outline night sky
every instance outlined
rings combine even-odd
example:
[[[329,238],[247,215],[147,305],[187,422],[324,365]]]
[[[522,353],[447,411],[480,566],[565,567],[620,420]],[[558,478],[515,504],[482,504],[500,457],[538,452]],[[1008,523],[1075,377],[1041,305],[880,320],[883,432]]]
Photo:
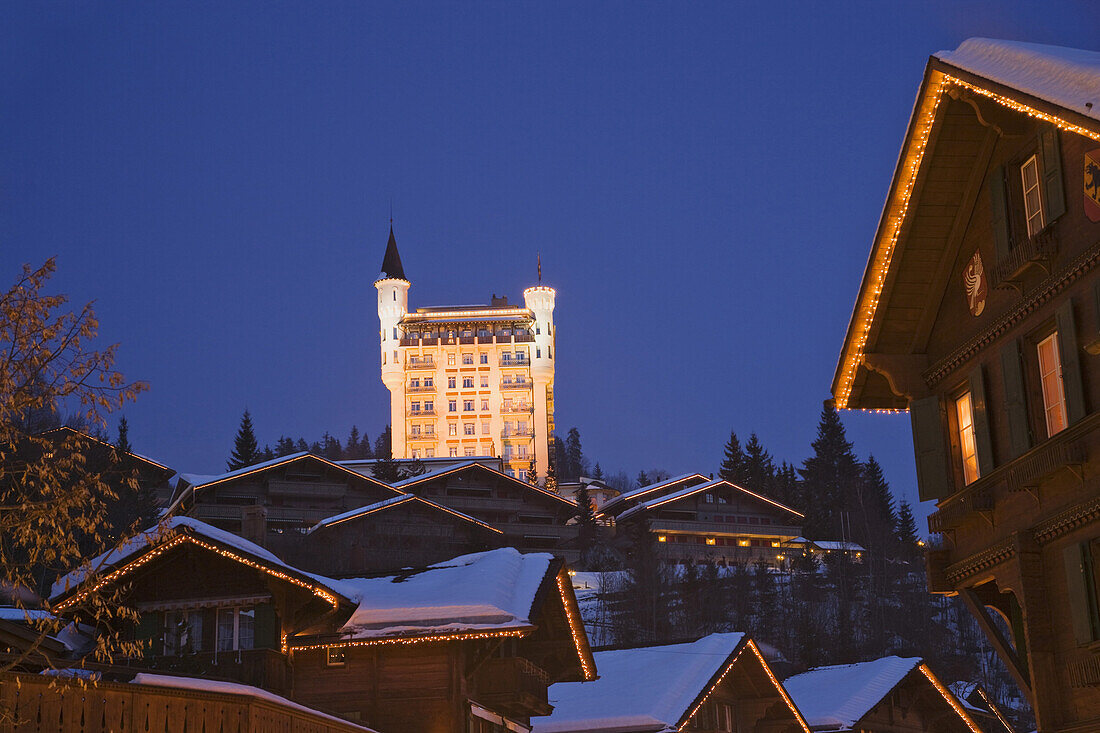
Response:
[[[374,437],[388,420],[388,393],[380,381],[374,282],[383,255],[391,203],[412,306],[487,302],[493,292],[517,299],[536,278],[536,253],[541,252],[544,280],[558,290],[557,411],[559,433],[577,425],[587,454],[608,470],[715,471],[729,431],[756,432],[775,457],[800,462],[808,453],[927,56],[974,35],[1097,49],[1100,3],[1086,2],[650,3],[139,3],[3,4],[0,14],[0,286],[7,288],[23,263],[59,256],[54,288],[79,304],[94,299],[105,342],[120,342],[119,368],[152,387],[125,411],[135,449],[185,472],[223,471],[242,410],[251,409],[262,444],[285,434],[314,440],[328,429],[343,439],[353,423]],[[861,457],[875,453],[898,493],[916,500],[908,417],[847,413],[844,421]]]

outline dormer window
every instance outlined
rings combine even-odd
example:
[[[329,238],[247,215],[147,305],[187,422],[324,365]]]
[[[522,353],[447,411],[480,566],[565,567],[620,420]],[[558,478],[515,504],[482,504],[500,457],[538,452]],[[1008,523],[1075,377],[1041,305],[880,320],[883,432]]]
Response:
[[[1040,186],[1039,164],[1037,155],[1032,155],[1021,167],[1021,173],[1023,196],[1028,234],[1030,238],[1043,229],[1045,223]]]

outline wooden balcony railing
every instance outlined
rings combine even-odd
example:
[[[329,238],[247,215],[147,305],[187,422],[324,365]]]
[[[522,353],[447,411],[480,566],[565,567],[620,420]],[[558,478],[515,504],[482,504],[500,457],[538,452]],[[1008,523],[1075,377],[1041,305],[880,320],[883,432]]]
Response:
[[[521,717],[549,715],[553,709],[548,700],[547,690],[550,683],[549,674],[530,661],[522,657],[508,657],[487,659],[477,671],[473,686],[475,693],[472,697],[487,706],[506,714]]]
[[[997,288],[1020,288],[1019,280],[1024,271],[1031,265],[1035,264],[1049,272],[1049,263],[1057,254],[1059,247],[1053,226],[1048,226],[1031,237],[1019,237],[1010,252],[998,260],[993,267],[993,282]]]
[[[207,651],[176,656],[155,656],[122,660],[118,665],[139,671],[143,670],[165,674],[176,674],[188,676],[209,676],[271,690],[277,693],[291,689],[291,671],[285,655],[274,649],[247,649],[249,650],[215,652]]]

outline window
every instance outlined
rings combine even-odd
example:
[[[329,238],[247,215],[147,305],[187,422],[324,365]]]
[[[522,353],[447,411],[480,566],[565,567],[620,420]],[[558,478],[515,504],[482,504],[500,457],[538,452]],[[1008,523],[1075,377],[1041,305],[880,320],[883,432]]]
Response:
[[[449,457],[457,457],[458,455],[458,451],[457,447],[450,447],[449,450]]]
[[[418,401],[414,401],[410,403],[410,412],[420,412],[421,407],[421,403]]]
[[[457,423],[452,422],[448,424],[448,436],[457,436]]]
[[[471,365],[474,363],[473,358],[473,353],[462,353],[462,364],[467,365]]]
[[[541,349],[540,347],[536,347],[536,358],[541,358]]]
[[[1067,422],[1064,387],[1056,332],[1045,339],[1037,345],[1045,419],[1048,437],[1052,436],[1066,428]]]
[[[412,451],[412,458],[415,459],[419,459],[420,457],[420,453],[419,449],[414,448]]]
[[[418,424],[413,424],[410,429],[412,435],[420,435],[421,431],[421,426]]]
[[[457,400],[448,400],[448,411],[454,413],[452,412],[457,412]]]
[[[335,647],[326,647],[326,666],[341,667],[345,665],[346,661],[346,656],[343,648]]]
[[[961,448],[964,483],[969,484],[979,477],[972,409],[971,392],[965,392],[955,400],[960,448]]]
[[[455,354],[452,353],[447,355],[447,363],[450,367],[455,365]]]
[[[457,378],[452,376],[448,378],[448,389],[455,389],[457,385]]]
[[[419,388],[420,386],[420,379],[418,378],[412,378],[410,381],[410,387],[413,388]]]
[[[488,364],[488,354],[484,352],[480,354],[480,363],[483,364]]]
[[[221,651],[228,651],[246,649],[252,649],[254,645],[255,608],[220,608],[217,612],[217,631],[216,650]]]
[[[475,447],[470,446],[464,447],[464,457],[471,457],[476,455]]]
[[[387,356],[386,352],[382,352],[382,357],[383,359],[382,364],[385,365],[387,364]]]
[[[463,377],[463,388],[465,389],[474,388],[474,380],[472,376],[470,377]]]
[[[490,432],[490,421],[483,420],[481,424],[481,431],[483,435],[488,435]]]
[[[430,377],[424,377],[423,383],[425,387],[430,387],[434,386],[434,378]]]
[[[506,412],[512,409],[512,398],[505,398],[503,401],[503,408]]]
[[[165,613],[164,620],[164,655],[178,655],[194,653],[202,649],[202,613],[199,609],[188,611],[170,611]]]
[[[468,412],[474,411],[474,400],[463,400],[463,411]]]
[[[715,502],[715,498],[713,494],[711,493],[706,493],[705,496],[705,503],[713,503]]]
[[[481,388],[488,388],[489,385],[488,380],[488,375],[483,374],[480,378],[480,384]]]
[[[1033,236],[1043,228],[1045,222],[1040,191],[1040,182],[1037,155],[1032,155],[1021,167],[1021,173],[1025,211],[1027,223],[1028,235]]]
[[[481,410],[484,411],[488,411],[489,409],[489,400],[487,399],[482,399],[481,402]]]
[[[475,435],[475,427],[474,423],[464,423],[463,427],[464,435]]]
[[[434,412],[434,401],[424,401],[424,411],[429,413]]]
[[[398,340],[398,330],[395,326],[393,329],[393,334],[392,338],[395,340]]]
[[[427,448],[425,452],[425,457],[429,458],[433,458],[435,457],[435,453],[434,448]]]

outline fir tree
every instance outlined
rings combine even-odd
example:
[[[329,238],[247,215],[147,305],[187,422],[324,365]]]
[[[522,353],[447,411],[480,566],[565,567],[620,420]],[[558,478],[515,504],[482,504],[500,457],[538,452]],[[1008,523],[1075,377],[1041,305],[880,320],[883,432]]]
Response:
[[[802,506],[802,498],[800,494],[800,483],[794,466],[784,461],[776,472],[775,480],[772,487],[772,495],[774,499],[786,505],[796,509]]]
[[[128,423],[124,415],[120,420],[118,426],[118,437],[116,443],[116,447],[121,451],[129,453],[132,452],[132,447],[128,438]]]
[[[822,411],[816,439],[813,444],[814,455],[806,459],[800,472],[803,479],[804,512],[806,516],[804,524],[804,532],[808,537],[823,538],[840,537],[844,535],[843,520],[845,513],[851,511],[856,485],[860,478],[860,466],[854,455],[835,407],[830,403],[826,403]]]
[[[260,452],[260,456],[262,461],[269,461],[274,459],[277,457],[276,453],[270,446],[265,444],[264,449]]]
[[[588,485],[582,482],[577,489],[575,496],[576,511],[575,515],[578,527],[578,546],[582,562],[590,552],[596,537],[596,525],[592,501],[588,489]]]
[[[910,504],[903,499],[899,504],[897,515],[897,528],[896,537],[903,556],[914,556],[918,550],[918,537],[915,520]]]
[[[736,432],[731,431],[729,439],[724,448],[724,458],[718,473],[720,478],[740,486],[745,480],[745,458]]]
[[[297,451],[295,443],[293,439],[285,436],[280,436],[276,444],[275,452],[277,457],[281,457],[293,454]]]
[[[322,437],[321,446],[321,455],[326,458],[333,461],[337,461],[343,459],[343,450],[338,439],[334,437],[326,431]]]
[[[775,580],[766,561],[761,558],[754,564],[752,578],[754,632],[759,634],[761,639],[773,643],[777,618],[777,592]]]
[[[292,452],[308,452],[310,448],[309,444],[305,440],[305,439],[300,437],[295,444],[295,450]]]
[[[374,457],[378,459],[389,458],[393,457],[392,456],[391,426],[388,424],[382,434],[376,439],[374,447]]]
[[[356,459],[360,458],[360,435],[357,426],[353,425],[344,447],[344,454],[349,459]]]
[[[243,414],[235,440],[234,449],[227,464],[229,471],[255,464],[261,460],[260,454],[249,411],[246,409]]]
[[[425,465],[420,458],[418,454],[406,467],[403,473],[403,478],[408,478],[424,474],[427,470]]]
[[[880,465],[872,455],[862,466],[862,474],[859,486],[859,499],[864,538],[868,548],[874,555],[880,555],[886,551],[896,531],[897,517],[894,498]]]
[[[644,470],[640,471],[636,479],[637,486],[640,488],[650,485],[650,479]]]
[[[601,467],[599,462],[597,461],[593,470],[593,474],[592,478],[600,481],[604,481],[604,474]]]
[[[372,459],[375,455],[372,446],[373,445],[367,433],[364,433],[360,441],[359,458],[362,459]]]
[[[556,492],[558,491],[558,482],[556,468],[556,461],[553,456],[549,457],[547,472],[545,479],[544,488],[549,491]]]
[[[563,476],[564,480],[571,482],[578,481],[580,476],[584,473],[586,469],[579,432],[576,427],[571,427],[567,434],[565,442],[566,463],[568,467],[568,473]]]
[[[387,484],[392,484],[402,479],[402,475],[399,463],[387,453],[376,459],[371,468],[373,478]]]
[[[770,454],[761,444],[755,431],[745,445],[744,454],[744,468],[746,487],[759,493],[770,494],[775,472],[774,463]]]
[[[536,460],[533,456],[525,473],[526,481],[532,485],[538,485],[538,477]]]

